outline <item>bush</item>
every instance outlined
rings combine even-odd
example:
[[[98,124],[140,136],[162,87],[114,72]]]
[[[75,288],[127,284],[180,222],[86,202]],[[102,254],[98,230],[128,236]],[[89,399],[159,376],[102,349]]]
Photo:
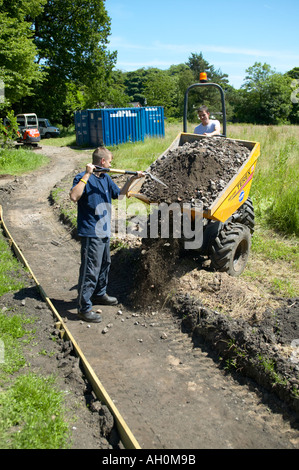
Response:
[[[18,128],[17,120],[15,116],[14,115],[13,111],[11,111],[7,114],[7,118],[10,124],[5,126],[0,120],[0,144],[5,148],[9,148],[13,146],[13,141],[16,140],[19,135]]]

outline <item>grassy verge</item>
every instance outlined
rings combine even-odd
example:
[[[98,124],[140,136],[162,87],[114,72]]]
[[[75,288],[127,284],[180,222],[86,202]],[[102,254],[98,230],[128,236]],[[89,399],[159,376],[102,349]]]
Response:
[[[51,138],[47,139],[43,138],[41,141],[41,145],[52,146],[57,146],[61,147],[68,146],[76,146],[76,139],[75,130],[74,126],[70,126],[69,128],[63,128],[60,133],[60,136],[58,137]]]
[[[55,378],[51,376],[44,376],[34,373],[30,369],[30,365],[25,358],[24,349],[33,343],[35,337],[34,318],[28,317],[17,309],[1,308],[0,313],[0,449],[50,449],[67,447],[69,435],[69,428],[64,416],[63,395],[56,385]],[[0,253],[1,265],[0,288],[1,296],[5,293],[18,290],[26,286],[26,276],[13,256],[5,238],[0,232]]]
[[[299,126],[273,126],[233,125],[228,127],[228,136],[240,139],[260,142],[261,146],[261,154],[258,160],[256,172],[252,183],[251,196],[253,200],[258,221],[266,227],[274,229],[282,234],[299,236],[299,189],[298,185],[299,175],[298,152],[299,154]]]
[[[0,149],[0,174],[5,174],[18,175],[35,170],[41,166],[47,164],[49,160],[45,156],[30,150],[26,149]]]
[[[12,256],[10,251],[7,248],[7,243],[5,239],[1,235],[0,240],[0,296],[12,290],[16,290],[20,289],[24,286],[24,282],[20,266],[17,260]]]

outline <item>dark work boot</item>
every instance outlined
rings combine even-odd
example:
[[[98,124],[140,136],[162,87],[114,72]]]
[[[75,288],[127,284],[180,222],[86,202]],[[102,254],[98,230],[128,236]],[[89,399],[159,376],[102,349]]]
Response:
[[[102,295],[104,296],[92,296],[92,302],[97,305],[117,305],[118,303],[118,301],[116,297],[112,297],[107,294]]]
[[[102,316],[97,313],[93,311],[91,311],[84,313],[78,312],[78,317],[83,320],[87,322],[98,323],[102,321]]]

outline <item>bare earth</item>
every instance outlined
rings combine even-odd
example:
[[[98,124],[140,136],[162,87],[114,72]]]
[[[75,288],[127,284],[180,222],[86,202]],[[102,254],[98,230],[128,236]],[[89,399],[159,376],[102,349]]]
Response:
[[[57,210],[50,204],[49,195],[54,186],[76,169],[84,167],[83,161],[90,161],[91,151],[77,152],[68,148],[43,146],[39,151],[50,157],[51,161],[47,167],[30,175],[24,175],[17,181],[10,177],[0,179],[0,200],[6,225],[25,256],[38,280],[59,312],[140,445],[144,449],[294,449],[299,448],[298,417],[298,399],[291,399],[284,389],[275,395],[265,379],[263,383],[251,374],[227,373],[220,356],[228,353],[218,345],[225,342],[219,331],[225,331],[227,344],[232,323],[237,342],[241,333],[254,352],[256,347],[249,330],[242,322],[254,317],[265,320],[263,335],[258,337],[261,350],[283,355],[282,369],[292,387],[298,387],[298,364],[290,361],[290,341],[297,338],[298,300],[283,301],[267,295],[244,279],[232,279],[222,274],[211,272],[192,258],[159,270],[156,286],[153,278],[145,278],[143,269],[149,260],[149,253],[141,250],[140,241],[131,242],[130,247],[115,249],[112,259],[110,294],[118,296],[121,303],[115,307],[101,307],[103,323],[89,325],[78,320],[76,313],[76,288],[80,258],[80,246],[58,219]],[[99,424],[104,422],[105,409],[89,411],[83,403],[94,400],[92,394],[70,356],[63,364],[65,346],[60,344],[56,356],[35,358],[35,368],[57,369],[61,374],[61,387],[68,388],[70,403],[78,403],[77,422],[72,425],[73,448],[101,448],[121,445],[113,441],[111,432],[100,430]],[[49,346],[49,336],[53,335],[53,318],[30,288],[19,294],[4,296],[0,305],[26,305],[40,315],[40,340]],[[274,340],[265,310],[281,308],[281,319],[287,310],[292,316],[293,326],[287,336],[287,329],[280,328],[281,341]],[[219,300],[230,311],[233,322],[228,326],[222,317],[214,313],[214,307]],[[240,318],[240,309],[235,308],[238,301],[244,311],[244,319]],[[170,251],[173,247],[164,244],[162,248]],[[168,259],[174,259],[171,250]]]

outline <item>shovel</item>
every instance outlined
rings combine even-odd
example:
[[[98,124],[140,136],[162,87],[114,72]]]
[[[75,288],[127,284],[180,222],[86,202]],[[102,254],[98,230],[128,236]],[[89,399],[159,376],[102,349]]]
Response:
[[[135,171],[123,170],[119,169],[105,168],[99,166],[95,166],[95,168],[94,172],[108,172],[122,174],[135,175],[139,172]],[[167,185],[160,180],[155,176],[150,173],[151,172],[145,171],[144,174],[149,176],[149,177],[157,182],[162,185],[166,187],[168,187]]]

